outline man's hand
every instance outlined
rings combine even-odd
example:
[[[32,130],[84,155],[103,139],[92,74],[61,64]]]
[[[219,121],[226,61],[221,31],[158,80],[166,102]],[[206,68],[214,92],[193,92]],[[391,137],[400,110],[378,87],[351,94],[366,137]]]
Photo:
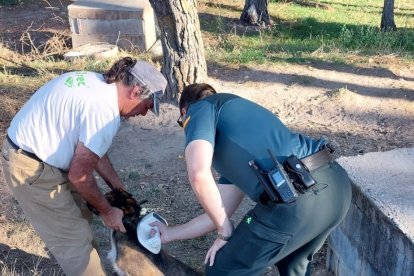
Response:
[[[120,231],[125,233],[126,231],[122,221],[123,215],[123,211],[120,209],[115,207],[111,207],[107,212],[101,214],[101,215],[104,225],[116,231]]]
[[[227,244],[227,241],[222,240],[218,238],[217,238],[213,244],[208,251],[204,262],[205,264],[209,263],[210,266],[213,266],[216,254],[223,246]]]

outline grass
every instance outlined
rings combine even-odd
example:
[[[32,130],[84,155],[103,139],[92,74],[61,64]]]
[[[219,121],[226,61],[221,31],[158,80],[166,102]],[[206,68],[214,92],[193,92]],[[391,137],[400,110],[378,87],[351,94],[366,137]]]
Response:
[[[31,275],[61,275],[60,270],[50,259],[46,251],[44,250],[45,246],[43,242],[34,231],[31,225],[22,217],[19,214],[16,221],[11,223],[3,223],[0,228],[6,234],[0,238],[0,275],[9,276],[13,276],[24,275],[25,271],[29,270]],[[18,248],[29,248],[31,250],[23,251]]]
[[[293,62],[320,59],[331,59],[347,63],[347,54],[366,56],[386,55],[393,54],[409,61],[414,60],[414,2],[398,0],[395,4],[395,20],[399,31],[382,33],[379,28],[381,19],[383,0],[333,0],[313,1],[322,5],[326,8],[304,6],[292,1],[270,1],[269,12],[276,24],[272,27],[261,29],[248,28],[236,25],[245,1],[237,0],[226,3],[222,1],[212,5],[207,1],[202,2],[200,17],[206,19],[201,21],[201,26],[208,41],[215,41],[214,45],[207,45],[207,53],[209,58],[221,63],[240,63]]]

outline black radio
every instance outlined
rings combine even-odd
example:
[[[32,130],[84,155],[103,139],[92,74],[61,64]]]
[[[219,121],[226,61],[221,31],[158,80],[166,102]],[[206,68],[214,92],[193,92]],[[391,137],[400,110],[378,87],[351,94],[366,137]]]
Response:
[[[272,159],[275,164],[276,168],[271,170],[272,171],[267,172],[268,177],[274,188],[277,191],[283,202],[288,203],[295,201],[298,195],[289,177],[282,166],[273,155],[269,148],[268,152]]]
[[[252,169],[266,193],[269,197],[271,201],[275,202],[279,202],[282,201],[281,198],[269,182],[266,176],[254,160],[250,160],[248,164]]]
[[[291,180],[287,174],[283,167],[272,154],[270,150],[268,151],[272,159],[275,164],[275,168],[271,169],[272,170],[266,172],[262,170],[254,160],[249,161],[249,166],[251,167],[258,179],[260,184],[262,185],[266,193],[273,202],[279,202],[288,203],[293,202],[297,199],[298,195],[293,185]]]

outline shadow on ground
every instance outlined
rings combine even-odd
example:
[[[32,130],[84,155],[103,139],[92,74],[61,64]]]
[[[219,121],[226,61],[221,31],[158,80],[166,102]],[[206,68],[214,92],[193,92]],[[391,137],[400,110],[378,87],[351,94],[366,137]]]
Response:
[[[1,272],[5,274],[8,269],[8,272],[13,272],[17,275],[63,275],[59,267],[53,257],[48,258],[31,254],[19,249],[15,248],[11,248],[7,245],[3,244],[0,244],[0,260]]]

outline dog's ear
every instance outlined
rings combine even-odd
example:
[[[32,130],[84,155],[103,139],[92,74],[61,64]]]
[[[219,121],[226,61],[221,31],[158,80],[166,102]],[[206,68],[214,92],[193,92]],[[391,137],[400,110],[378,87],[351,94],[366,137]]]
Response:
[[[111,206],[117,207],[119,208],[124,206],[131,205],[135,204],[136,202],[132,195],[121,189],[115,189],[105,194],[105,198],[107,199]]]

